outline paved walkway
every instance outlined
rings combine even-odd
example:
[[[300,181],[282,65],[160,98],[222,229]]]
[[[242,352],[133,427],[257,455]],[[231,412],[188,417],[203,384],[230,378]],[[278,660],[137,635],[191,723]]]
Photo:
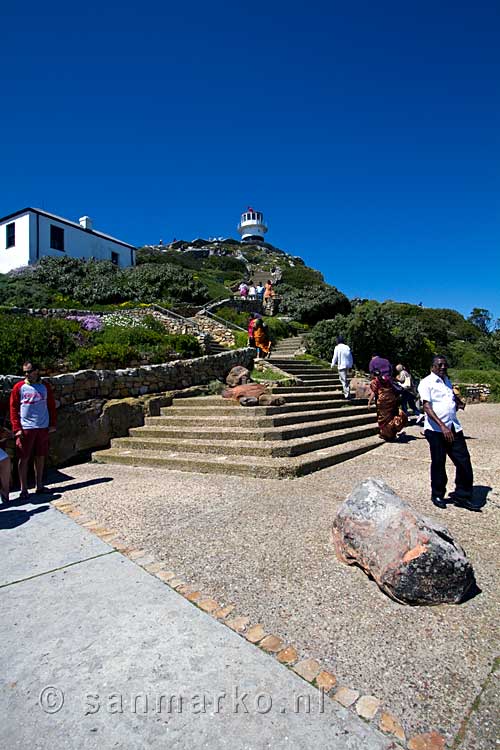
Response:
[[[408,737],[435,729],[445,737],[448,746],[468,750],[493,750],[496,741],[495,722],[498,686],[493,663],[498,652],[499,598],[500,404],[479,404],[466,409],[463,419],[473,460],[476,499],[485,504],[479,514],[450,506],[442,512],[429,503],[429,456],[427,443],[416,426],[408,429],[405,442],[385,445],[348,462],[294,481],[225,476],[88,464],[71,467],[52,477],[54,487],[63,498],[101,526],[119,531],[123,541],[162,562],[185,582],[224,605],[235,603],[235,614],[243,616],[298,648],[299,658],[313,657],[337,677],[337,684],[379,698],[382,706],[372,723],[376,726],[383,707],[399,719]],[[343,565],[336,560],[329,533],[337,507],[357,483],[368,476],[381,477],[418,510],[442,521],[465,549],[473,565],[481,592],[460,606],[404,607],[388,599],[360,569]]]
[[[198,609],[159,580],[47,504],[0,507],[0,530],[3,554],[0,575],[1,638],[0,675],[0,745],[5,748],[65,750],[69,747],[138,750],[145,748],[334,748],[338,750],[388,750],[396,745],[327,697],[321,705],[319,692],[250,643]]]

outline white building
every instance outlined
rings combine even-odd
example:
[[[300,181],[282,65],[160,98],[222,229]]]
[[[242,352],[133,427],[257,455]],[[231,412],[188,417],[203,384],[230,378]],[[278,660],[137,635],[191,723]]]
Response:
[[[241,237],[242,241],[249,241],[258,242],[264,240],[264,234],[269,230],[264,220],[263,214],[250,207],[248,207],[247,211],[242,213],[237,229]]]
[[[87,216],[80,218],[79,223],[74,222],[35,208],[26,208],[0,219],[0,273],[6,273],[10,270],[35,263],[44,256],[61,257],[65,254],[73,258],[86,259],[108,260],[121,267],[135,265],[135,247],[129,244],[93,229],[91,219]]]

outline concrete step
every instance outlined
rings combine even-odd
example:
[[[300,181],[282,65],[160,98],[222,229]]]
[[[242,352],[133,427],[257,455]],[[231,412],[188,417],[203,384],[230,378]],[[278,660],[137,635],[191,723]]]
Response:
[[[321,386],[325,385],[331,387],[329,388],[334,388],[339,385],[339,380],[332,378],[320,378],[312,380],[300,377],[299,380],[301,385],[306,386],[312,387],[317,386]]]
[[[285,407],[264,407],[246,408],[242,407],[233,413],[204,415],[199,412],[184,416],[177,413],[170,417],[171,407],[164,409],[161,417],[145,417],[145,425],[150,426],[156,424],[160,426],[185,427],[194,426],[211,428],[217,431],[222,425],[222,421],[226,427],[243,428],[248,429],[249,424],[254,428],[279,427],[307,422],[318,422],[344,415],[352,404],[343,399],[339,399],[327,408],[293,412],[287,411]]]
[[[315,380],[322,380],[339,379],[338,374],[331,371],[332,370],[309,371],[301,370],[299,371],[294,371],[293,375],[307,382]]]
[[[187,453],[199,453],[220,454],[241,456],[245,455],[252,456],[288,457],[301,455],[326,448],[349,441],[369,437],[378,433],[378,426],[373,424],[355,427],[349,426],[317,436],[302,437],[291,440],[264,440],[260,441],[246,440],[233,440],[215,441],[211,439],[191,438],[182,439],[140,435],[135,434],[130,437],[116,438],[111,441],[111,448],[120,450],[129,449],[136,451],[144,450],[163,451]]]
[[[330,392],[329,400],[317,400],[313,397],[307,400],[291,403],[287,401],[287,405],[279,406],[241,407],[238,403],[225,399],[221,399],[215,402],[204,403],[200,400],[190,399],[194,403],[162,408],[161,414],[165,416],[176,416],[199,415],[203,417],[210,416],[220,416],[224,415],[235,416],[235,407],[239,412],[243,407],[247,412],[250,408],[254,416],[270,415],[335,408],[339,401],[346,402],[341,391]]]
[[[217,454],[189,453],[164,450],[135,450],[131,448],[112,448],[94,453],[92,457],[94,461],[101,463],[113,463],[137,466],[147,466],[191,472],[254,476],[258,478],[291,478],[304,475],[349,459],[374,448],[383,443],[377,436],[369,436],[334,445],[300,456],[277,458],[260,456],[256,462],[247,456],[233,456]]]
[[[283,362],[279,360],[273,358],[272,363],[278,367],[285,369],[291,372],[308,372],[312,373],[319,372],[323,372],[336,373],[337,371],[330,368],[324,367],[304,367],[304,365],[300,365],[295,363]]]
[[[312,386],[300,383],[289,386],[272,386],[272,393],[284,395],[286,399],[286,393],[309,393],[313,394],[322,393],[335,390],[339,387],[340,383],[333,383],[317,384]]]
[[[312,391],[308,388],[302,392],[296,392],[296,389],[292,388],[284,395],[287,404],[301,403],[309,401],[316,402],[328,401],[333,397],[340,393],[343,396],[342,392],[338,388],[325,391]],[[272,393],[276,393],[274,387]]]
[[[218,429],[214,430],[212,425],[198,422],[195,426],[158,423],[163,418],[152,418],[151,423],[140,427],[130,429],[128,434],[132,437],[146,437],[182,440],[210,439],[217,442],[227,440],[249,440],[253,441],[272,440],[291,440],[357,426],[373,425],[377,423],[374,411],[365,406],[340,409],[334,417],[314,422],[293,425],[257,427],[254,421],[248,421],[241,425],[235,426],[226,424],[226,420],[221,420]]]

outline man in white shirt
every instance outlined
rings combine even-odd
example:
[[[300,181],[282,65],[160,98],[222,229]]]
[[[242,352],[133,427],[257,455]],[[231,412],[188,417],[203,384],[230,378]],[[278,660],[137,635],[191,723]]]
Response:
[[[349,346],[345,344],[343,336],[337,336],[337,344],[335,347],[331,364],[331,368],[337,366],[345,400],[350,398],[348,374],[353,365],[353,359],[351,350]]]
[[[424,431],[430,447],[431,459],[431,501],[436,507],[446,508],[445,498],[447,481],[446,466],[446,455],[450,458],[456,467],[455,492],[450,497],[455,503],[471,510],[480,510],[472,501],[473,479],[473,472],[469,453],[461,425],[456,414],[457,408],[465,408],[463,402],[454,394],[451,382],[447,375],[448,364],[446,358],[440,355],[433,358],[431,370],[431,374],[421,380],[418,389],[425,413]]]

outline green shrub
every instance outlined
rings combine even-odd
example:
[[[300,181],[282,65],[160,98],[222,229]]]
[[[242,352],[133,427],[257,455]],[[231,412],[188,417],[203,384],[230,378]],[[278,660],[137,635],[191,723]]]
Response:
[[[50,367],[55,361],[66,357],[78,345],[82,345],[89,335],[82,331],[77,322],[64,320],[35,318],[22,315],[0,314],[0,364],[2,374],[16,374],[21,371],[23,362],[27,359],[32,359],[44,368]]]
[[[196,357],[201,356],[202,352],[201,346],[196,337],[189,334],[173,334],[165,336],[165,344],[171,348],[171,351],[178,353],[182,358]]]
[[[123,269],[119,268],[109,261],[81,260],[65,256],[61,258],[44,257],[33,267],[16,274],[15,279],[0,284],[0,300],[14,304],[25,304],[47,306],[53,298],[58,296],[85,306],[116,304],[129,301],[148,303],[163,300],[184,302],[203,303],[209,299],[208,291],[205,285],[190,272],[173,264],[152,262]],[[28,293],[29,287],[37,291]],[[18,299],[13,299],[14,294],[18,294]]]
[[[235,343],[234,348],[243,348],[248,346],[248,333],[241,331],[234,331]]]
[[[282,273],[281,283],[300,289],[319,286],[324,284],[324,278],[321,272],[303,265],[292,267],[284,267]]]
[[[180,302],[190,302],[194,304],[201,304],[209,300],[208,290],[205,285],[198,280],[196,276],[172,265],[147,264],[136,267],[126,268],[121,273],[121,281],[124,292],[124,298],[144,302],[157,302],[158,300],[169,299]]]
[[[450,344],[447,350],[450,365],[455,368],[459,369],[486,370],[494,368],[495,364],[492,357],[480,347],[479,342],[475,344],[463,341],[455,341]]]
[[[232,254],[227,256],[212,256],[207,259],[204,264],[204,267],[218,270],[225,272],[232,272],[238,277],[243,278],[247,273],[246,265],[244,261],[235,257]]]
[[[130,362],[140,359],[140,354],[139,350],[131,346],[125,344],[108,342],[103,342],[87,348],[80,348],[73,352],[67,359],[71,369],[95,369],[99,367],[101,363],[117,368],[122,368],[127,366]]]
[[[27,276],[22,276],[0,275],[0,305],[30,308],[41,308],[54,306],[53,303],[56,292],[39,283],[34,279]]]
[[[338,335],[343,335],[352,350],[355,363],[358,368],[366,370],[370,359],[375,352],[387,358],[394,364],[403,361],[417,376],[427,373],[436,345],[427,338],[421,324],[415,319],[402,319],[384,309],[384,305],[371,301],[356,306],[350,315],[338,315],[331,320],[325,320],[318,323],[307,337],[308,352],[327,361],[331,359]]]
[[[449,376],[453,383],[458,384],[488,384],[492,390],[488,401],[500,402],[500,369],[485,370],[471,369],[449,369]]]
[[[95,336],[94,343],[115,344],[119,344],[125,346],[130,346],[136,348],[146,345],[157,345],[163,343],[168,334],[158,332],[141,325],[136,327],[106,326]]]
[[[325,285],[310,286],[302,289],[298,289],[281,283],[276,289],[277,293],[281,298],[280,309],[282,313],[290,316],[299,322],[313,325],[324,319],[330,319],[339,314],[348,314],[351,310],[351,306],[347,297],[334,287]]]

